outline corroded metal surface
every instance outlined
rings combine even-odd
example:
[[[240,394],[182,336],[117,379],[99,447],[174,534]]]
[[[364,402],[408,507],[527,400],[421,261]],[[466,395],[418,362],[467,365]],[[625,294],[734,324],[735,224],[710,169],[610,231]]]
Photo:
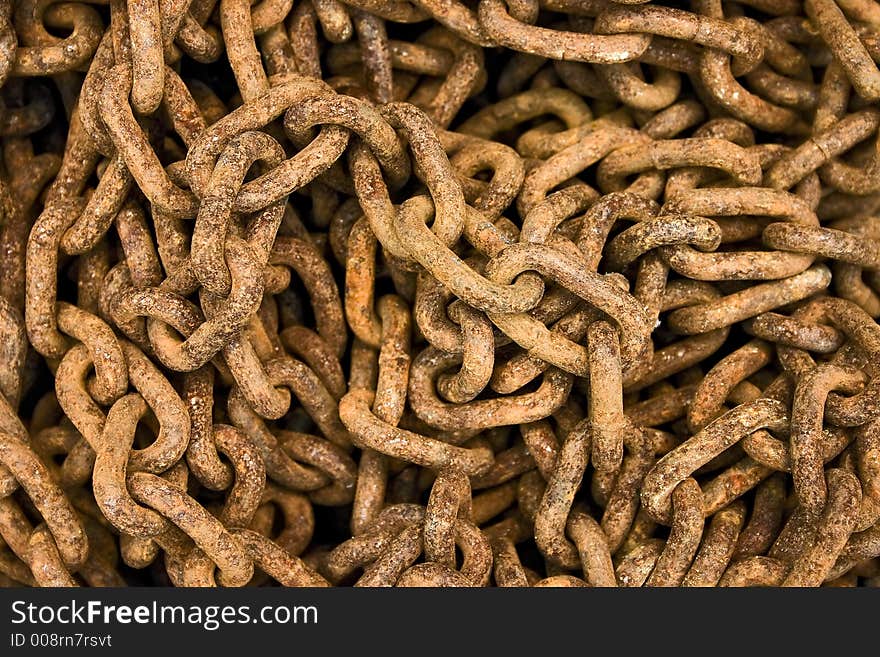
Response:
[[[873,0],[694,0],[690,3],[589,0],[219,0],[69,2],[14,0],[0,7],[0,585],[351,586],[848,586],[880,584],[880,71],[880,11]]]

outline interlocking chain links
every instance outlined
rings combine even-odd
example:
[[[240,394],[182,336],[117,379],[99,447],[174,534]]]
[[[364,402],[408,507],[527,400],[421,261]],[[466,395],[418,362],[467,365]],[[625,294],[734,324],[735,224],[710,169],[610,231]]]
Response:
[[[0,11],[0,575],[19,584],[52,586],[133,584],[356,586],[844,586],[880,583],[880,327],[880,127],[878,74],[880,13],[867,1],[692,3],[687,10],[654,2],[376,2],[372,0],[110,2],[107,8],[48,0],[24,0]]]

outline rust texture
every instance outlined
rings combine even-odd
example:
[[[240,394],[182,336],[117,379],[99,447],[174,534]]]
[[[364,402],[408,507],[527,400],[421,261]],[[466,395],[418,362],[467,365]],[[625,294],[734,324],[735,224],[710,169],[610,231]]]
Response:
[[[880,10],[874,0],[258,0],[0,0],[0,586],[530,586],[553,587],[715,586],[880,586]]]

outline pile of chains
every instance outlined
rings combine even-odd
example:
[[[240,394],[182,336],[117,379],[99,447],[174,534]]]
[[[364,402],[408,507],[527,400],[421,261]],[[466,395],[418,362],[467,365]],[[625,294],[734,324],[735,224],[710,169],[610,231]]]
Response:
[[[765,586],[880,586],[880,168],[880,4],[871,0],[695,0],[665,3],[589,0],[0,0],[0,584],[52,586]]]

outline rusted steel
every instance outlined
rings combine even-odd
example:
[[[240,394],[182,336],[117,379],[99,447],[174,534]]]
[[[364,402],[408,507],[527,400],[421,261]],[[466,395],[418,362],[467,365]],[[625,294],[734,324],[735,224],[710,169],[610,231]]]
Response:
[[[18,585],[341,586],[874,586],[880,581],[880,58],[880,10],[868,0],[699,0],[686,9],[652,1],[516,0],[237,0],[68,2],[22,0],[0,4],[0,580]]]

